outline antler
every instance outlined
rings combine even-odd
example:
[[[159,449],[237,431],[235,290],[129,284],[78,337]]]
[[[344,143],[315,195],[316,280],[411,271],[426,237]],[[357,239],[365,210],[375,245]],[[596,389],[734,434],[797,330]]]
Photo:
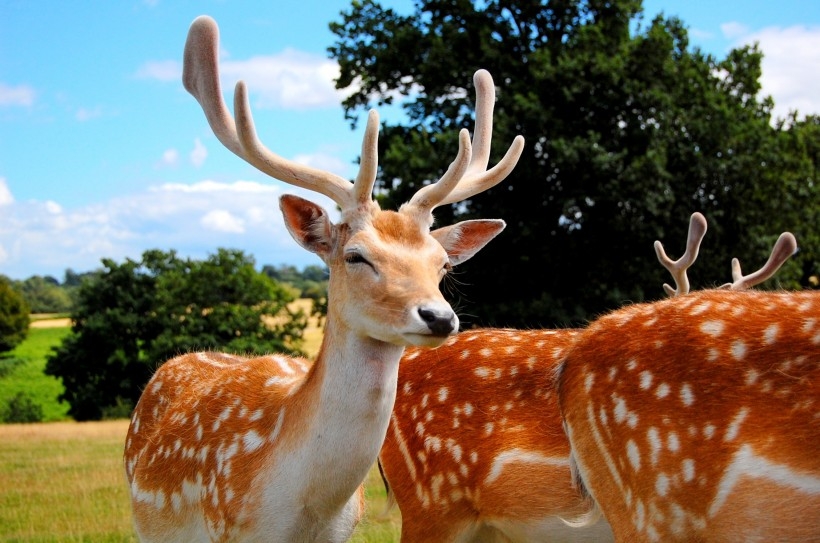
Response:
[[[743,290],[751,288],[763,282],[773,276],[779,269],[785,261],[797,251],[797,243],[794,235],[789,232],[784,232],[779,237],[774,246],[770,257],[761,269],[746,276],[742,275],[739,261],[736,257],[732,259],[732,277],[735,282],[725,284],[718,288],[733,290]]]
[[[490,153],[495,97],[495,85],[489,72],[482,69],[473,74],[476,91],[476,114],[474,136],[471,144],[468,132],[465,128],[459,134],[459,151],[455,160],[439,181],[421,188],[407,204],[423,212],[431,212],[436,207],[461,201],[469,198],[494,186],[506,178],[515,166],[523,151],[524,140],[521,135],[516,136],[506,154],[497,165],[487,171]]]
[[[234,106],[237,119],[232,118],[222,97],[218,67],[218,26],[212,18],[200,15],[191,25],[185,45],[183,69],[183,85],[199,102],[215,135],[231,151],[264,173],[284,182],[328,196],[343,209],[348,209],[370,200],[377,169],[377,144],[379,121],[377,112],[370,110],[362,147],[361,167],[356,180],[353,184],[340,176],[291,161],[273,153],[259,141],[255,129],[244,82],[240,81],[236,84]]]
[[[689,292],[690,286],[686,272],[696,259],[698,254],[700,245],[707,229],[706,219],[701,213],[696,212],[691,215],[685,253],[677,260],[673,262],[666,254],[660,241],[654,241],[655,251],[660,262],[672,275],[675,281],[676,286],[675,290],[669,284],[663,284],[664,291],[671,297],[679,296]]]

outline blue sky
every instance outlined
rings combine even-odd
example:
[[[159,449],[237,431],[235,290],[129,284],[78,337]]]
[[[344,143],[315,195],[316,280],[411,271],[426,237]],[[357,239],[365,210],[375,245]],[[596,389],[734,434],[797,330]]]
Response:
[[[320,264],[318,259],[295,244],[284,229],[278,208],[278,196],[284,192],[300,193],[333,208],[329,200],[300,191],[266,177],[222,147],[211,132],[198,105],[180,83],[182,51],[189,23],[199,14],[212,15],[220,25],[223,89],[229,94],[237,78],[247,81],[257,128],[264,143],[282,156],[353,178],[363,129],[352,131],[342,115],[341,95],[332,88],[337,66],[325,54],[334,37],[326,26],[348,8],[351,0],[204,1],[134,0],[65,2],[61,0],[22,1],[0,0],[0,273],[19,280],[34,275],[51,275],[61,280],[67,267],[79,272],[99,268],[101,258],[138,258],[146,248],[176,249],[181,255],[202,258],[222,247],[239,248],[254,256],[259,264]],[[690,29],[690,43],[722,58],[731,47],[758,41],[765,54],[763,79],[764,93],[774,96],[779,116],[794,108],[802,114],[820,112],[820,2],[810,0],[694,2],[690,0],[646,0],[644,5],[647,18],[660,12],[679,16]],[[412,10],[412,0],[383,1],[403,14]]]

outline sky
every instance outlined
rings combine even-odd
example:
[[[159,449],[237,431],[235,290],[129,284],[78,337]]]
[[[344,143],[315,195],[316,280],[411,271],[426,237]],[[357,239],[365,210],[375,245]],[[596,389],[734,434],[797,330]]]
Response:
[[[282,193],[296,193],[324,205],[335,218],[335,206],[327,199],[269,178],[225,149],[212,134],[200,107],[181,85],[182,53],[188,27],[197,15],[210,14],[220,26],[220,61],[225,99],[231,105],[233,84],[239,79],[246,80],[260,140],[281,156],[349,178],[355,177],[364,123],[352,130],[340,104],[344,95],[333,88],[338,69],[325,50],[335,41],[327,25],[350,7],[351,0],[218,0],[182,1],[158,0],[82,0],[0,0],[0,273],[16,280],[43,274],[62,280],[67,268],[79,273],[100,268],[102,258],[139,260],[145,249],[176,250],[180,256],[203,259],[221,247],[243,250],[254,257],[258,265],[321,265],[318,258],[297,245],[284,228],[277,200]],[[820,1],[808,0],[694,2],[690,0],[644,0],[646,18],[659,13],[680,18],[689,29],[690,44],[723,59],[731,48],[757,42],[764,51],[762,93],[774,97],[776,117],[797,109],[800,116],[820,113]],[[406,15],[412,11],[413,0],[384,0],[382,4]]]

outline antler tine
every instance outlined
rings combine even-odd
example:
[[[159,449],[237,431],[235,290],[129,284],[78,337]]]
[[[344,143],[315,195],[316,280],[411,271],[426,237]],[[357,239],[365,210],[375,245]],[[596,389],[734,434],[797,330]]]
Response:
[[[476,89],[476,116],[473,140],[473,155],[469,167],[455,189],[448,194],[438,205],[446,205],[464,200],[491,188],[505,179],[513,170],[523,151],[524,145],[524,138],[520,135],[516,136],[508,151],[499,163],[491,169],[487,170],[490,154],[493,123],[493,113],[495,102],[495,85],[491,75],[487,70],[481,69],[474,74],[474,85]]]
[[[476,119],[473,140],[464,142],[466,131],[460,132],[459,154],[444,176],[436,183],[422,187],[413,197],[409,203],[421,209],[431,212],[436,207],[461,201],[490,188],[505,179],[514,168],[524,148],[524,140],[522,136],[517,136],[501,161],[490,170],[486,170],[489,160],[493,120],[493,113],[495,98],[495,88],[492,77],[487,70],[477,70],[474,76],[474,82],[476,89]],[[459,174],[463,160],[466,159],[464,171]],[[469,156],[461,154],[465,148],[470,150]]]
[[[742,275],[739,261],[736,257],[732,259],[732,275],[734,282],[723,285],[720,288],[732,290],[743,290],[751,288],[759,284],[772,277],[789,257],[796,253],[797,249],[797,243],[794,235],[789,232],[784,232],[779,237],[775,244],[768,260],[761,269],[746,276]]]
[[[664,282],[663,287],[668,296],[673,297],[689,293],[690,286],[686,271],[696,260],[700,245],[707,229],[707,223],[705,218],[700,212],[696,212],[690,217],[690,221],[685,252],[678,260],[672,261],[666,254],[660,241],[655,241],[654,246],[656,254],[660,262],[672,275],[677,288],[673,288]]]
[[[222,97],[218,67],[218,26],[211,17],[201,16],[194,20],[190,28],[185,47],[183,73],[183,85],[198,100],[215,135],[231,151],[264,173],[284,182],[322,194],[330,198],[344,209],[355,206],[358,197],[365,192],[369,200],[375,178],[376,159],[374,151],[363,152],[363,165],[355,185],[342,177],[288,160],[267,149],[258,139],[251,113],[245,84],[241,80],[236,84],[234,104],[236,119],[232,118]],[[363,147],[374,147],[374,132],[378,133],[378,117],[371,114],[368,121]],[[365,180],[372,171],[372,180]],[[366,181],[358,187],[360,180]]]

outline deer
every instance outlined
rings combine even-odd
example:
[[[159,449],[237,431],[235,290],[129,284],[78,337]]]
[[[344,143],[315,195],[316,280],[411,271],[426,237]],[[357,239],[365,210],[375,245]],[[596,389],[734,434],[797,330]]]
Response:
[[[399,367],[398,392],[385,441],[379,456],[379,465],[391,500],[400,508],[402,543],[567,541],[582,542],[612,542],[612,530],[590,499],[574,486],[570,466],[570,445],[563,428],[553,376],[564,357],[569,354],[582,329],[506,329],[482,328],[460,332],[435,349],[408,348]],[[708,224],[701,213],[693,213],[690,220],[685,253],[676,261],[670,260],[659,241],[654,244],[659,261],[674,277],[676,286],[663,285],[669,297],[688,294],[690,286],[686,273],[697,257]],[[794,251],[794,236],[785,232],[775,245],[767,264],[754,274],[735,276],[735,281],[724,288],[748,289],[770,278]]]
[[[743,276],[736,258],[732,264],[734,281],[725,286],[682,294],[664,300],[627,306],[603,315],[578,334],[555,374],[558,403],[571,449],[571,468],[576,486],[608,520],[617,542],[820,541],[820,312],[820,295],[815,291],[756,291],[745,288],[760,277]],[[794,252],[793,236],[784,232],[764,269],[777,269],[777,255]]]
[[[291,194],[279,198],[287,230],[301,247],[318,255],[330,270],[327,317],[321,347],[314,360],[275,354],[251,357],[215,352],[185,353],[162,364],[147,384],[134,411],[125,442],[124,461],[136,531],[141,541],[238,541],[341,542],[349,538],[364,511],[362,482],[375,462],[385,435],[395,398],[399,363],[405,346],[437,347],[459,329],[459,318],[441,293],[438,285],[451,268],[471,258],[506,226],[503,220],[472,220],[432,229],[434,208],[468,199],[503,181],[511,172],[523,150],[523,137],[516,137],[504,157],[488,170],[495,90],[491,75],[483,69],[475,73],[476,105],[474,137],[461,130],[457,157],[438,181],[425,185],[396,211],[381,210],[371,196],[377,173],[378,114],[373,110],[368,114],[358,175],[354,181],[292,162],[265,148],[256,135],[244,81],[236,84],[233,117],[222,99],[218,66],[218,27],[214,20],[204,15],[191,23],[184,51],[183,84],[201,106],[214,133],[226,148],[270,177],[330,197],[340,208],[340,220],[334,224],[321,206]]]

